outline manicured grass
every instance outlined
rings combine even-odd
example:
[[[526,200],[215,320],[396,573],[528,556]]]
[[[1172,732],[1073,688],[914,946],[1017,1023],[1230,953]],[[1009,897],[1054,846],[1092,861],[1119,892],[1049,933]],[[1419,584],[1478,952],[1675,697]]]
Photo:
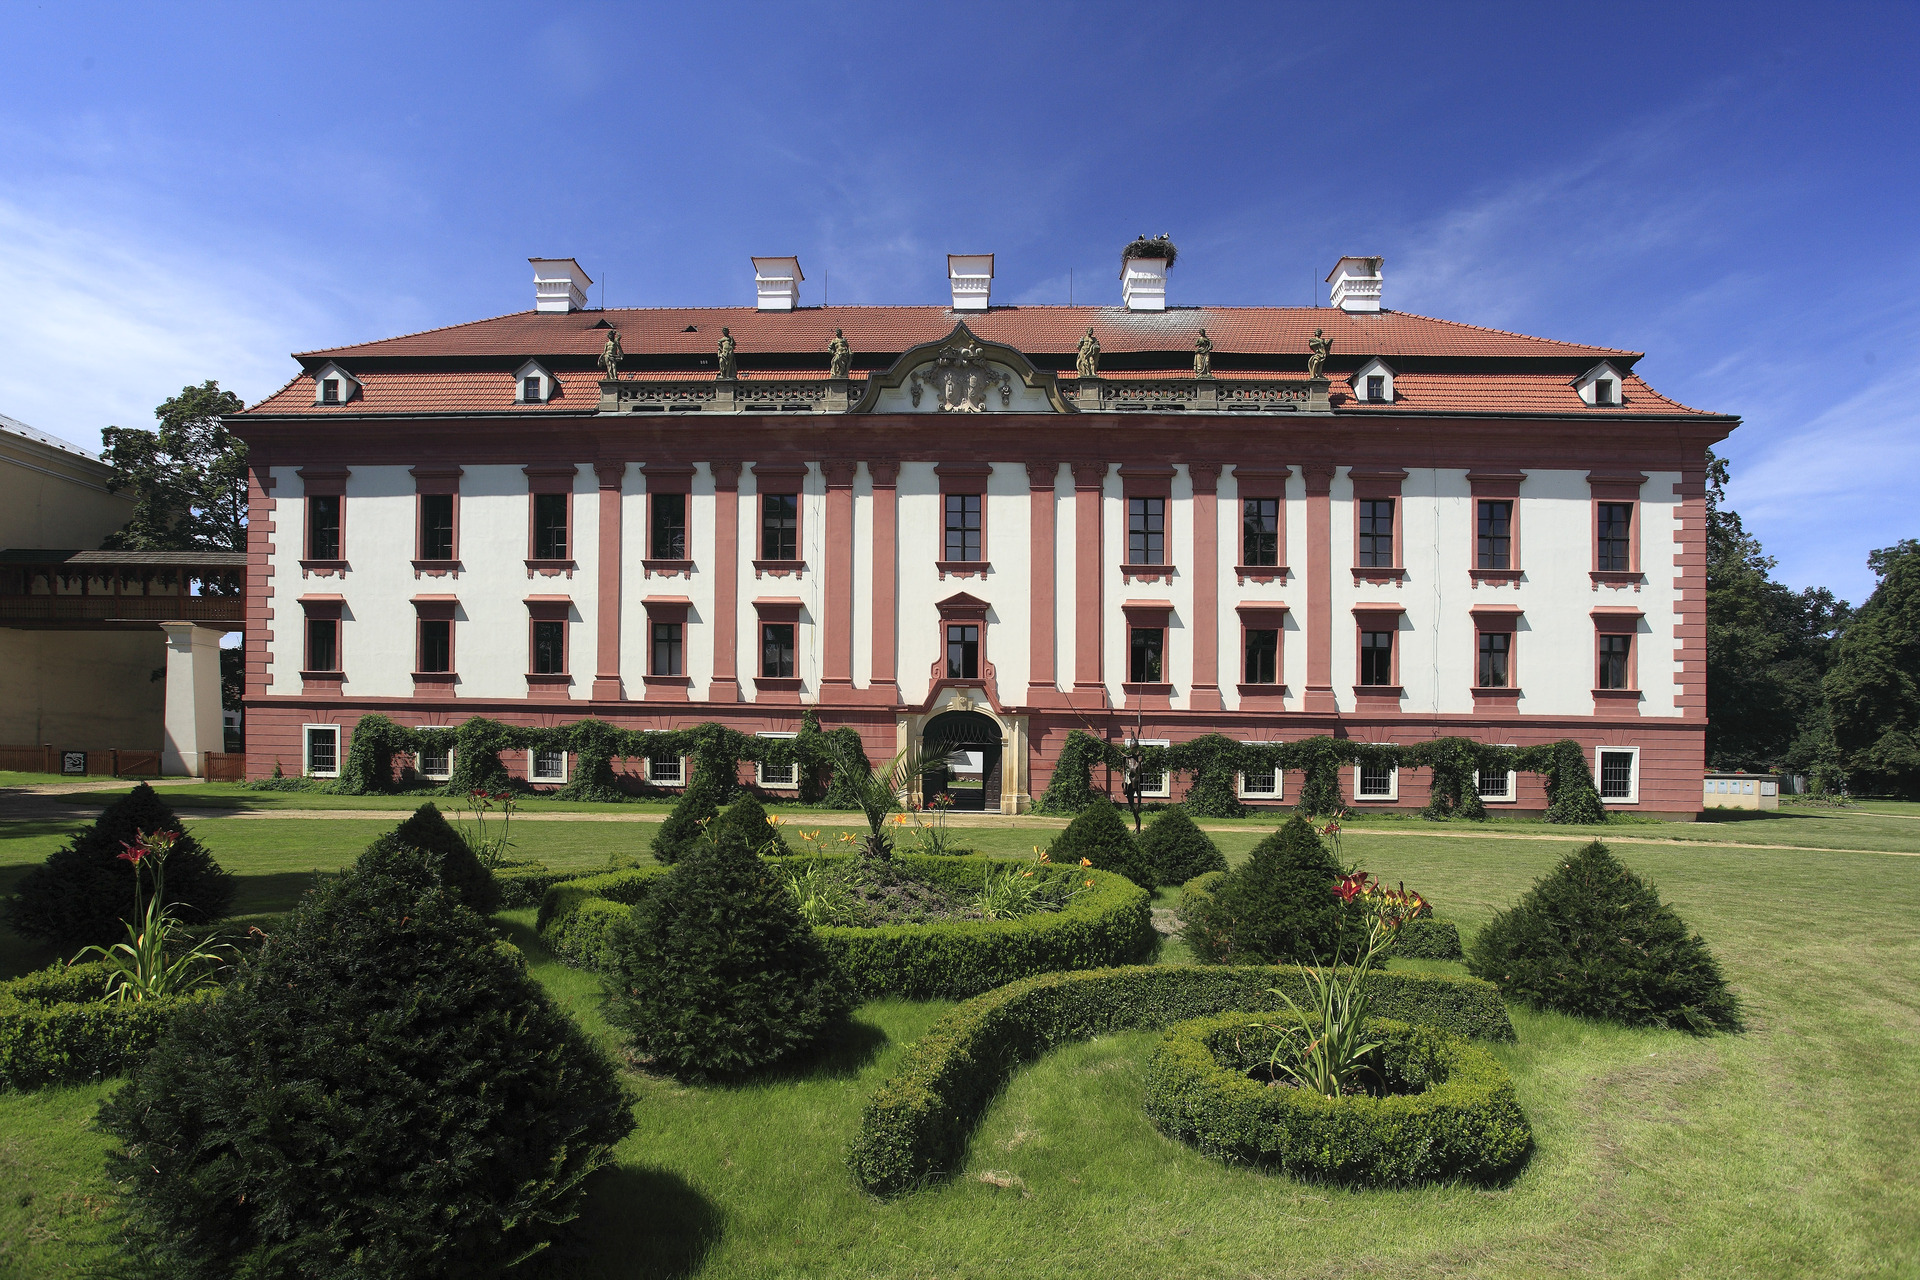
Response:
[[[1707,1039],[1617,1028],[1516,1009],[1517,1043],[1495,1050],[1513,1071],[1538,1149],[1511,1185],[1356,1192],[1222,1166],[1158,1135],[1140,1111],[1149,1034],[1111,1036],[1058,1051],[1019,1073],[984,1122],[957,1177],[895,1202],[876,1202],[855,1190],[841,1160],[867,1094],[947,1004],[887,1000],[860,1009],[851,1035],[809,1066],[749,1086],[696,1087],[633,1073],[638,1129],[596,1184],[569,1256],[555,1259],[563,1276],[1295,1276],[1906,1276],[1920,1268],[1920,956],[1920,858],[1714,847],[1711,837],[1746,842],[1802,820],[1858,835],[1860,847],[1920,851],[1920,824],[1880,806],[1701,826],[1687,843],[1632,843],[1676,828],[1622,827],[1605,833],[1710,942],[1749,1009],[1750,1031]],[[111,1226],[94,1216],[107,1193],[99,1162],[105,1139],[84,1127],[105,1086],[0,1098],[0,1275],[56,1275],[88,1262]],[[1549,869],[1568,845],[1360,823],[1348,825],[1340,856],[1426,893],[1467,935]],[[391,821],[207,818],[191,827],[243,881],[243,910],[284,910],[313,872],[342,865]],[[514,827],[520,854],[585,871],[644,848],[653,824],[541,822]],[[553,995],[611,1048],[619,1039],[601,1020],[598,981],[548,959],[531,933],[531,911],[502,918]],[[0,885],[46,853],[67,827],[0,822]],[[977,849],[1022,854],[1054,832],[1006,827],[961,832]],[[1261,823],[1215,836],[1236,863],[1268,827]]]

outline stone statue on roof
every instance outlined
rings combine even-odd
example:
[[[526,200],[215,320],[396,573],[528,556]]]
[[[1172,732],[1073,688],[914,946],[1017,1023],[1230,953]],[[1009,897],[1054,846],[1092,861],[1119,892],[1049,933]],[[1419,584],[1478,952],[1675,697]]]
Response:
[[[830,356],[830,370],[829,375],[831,379],[846,379],[849,375],[852,354],[851,345],[845,340],[842,329],[836,328],[834,336],[827,346]]]
[[[1324,335],[1324,329],[1316,328],[1314,335],[1308,342],[1311,354],[1308,363],[1308,379],[1313,380],[1322,378],[1322,369],[1332,345],[1332,340]]]
[[[735,354],[736,344],[730,333],[730,328],[724,326],[718,344],[718,367],[716,377],[722,380],[732,380],[737,378],[737,367]]]
[[[1213,350],[1213,345],[1203,326],[1200,330],[1194,349],[1194,373],[1196,378],[1211,378],[1211,354]]]
[[[617,329],[610,329],[599,359],[599,363],[605,373],[606,380],[617,380],[619,363],[624,354]]]
[[[1076,370],[1078,378],[1097,378],[1101,348],[1095,336],[1093,327],[1089,326],[1084,337],[1078,344],[1076,366]]]

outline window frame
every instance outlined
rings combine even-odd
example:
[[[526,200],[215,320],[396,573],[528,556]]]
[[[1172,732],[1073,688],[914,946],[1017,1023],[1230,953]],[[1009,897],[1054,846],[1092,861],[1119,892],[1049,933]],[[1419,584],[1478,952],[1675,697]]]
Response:
[[[526,775],[528,783],[534,785],[565,784],[570,780],[571,766],[571,753],[563,749],[555,751],[546,751],[536,748],[528,748],[526,754]],[[539,760],[543,754],[555,755],[559,756],[560,766],[558,776],[538,774]]]
[[[578,477],[577,467],[568,465],[540,465],[521,468],[528,479],[526,562],[529,570],[549,572],[570,571],[576,567],[576,554],[580,545],[577,537],[574,490]],[[565,555],[545,557],[539,556],[538,498],[564,496],[563,536],[565,540]]]
[[[982,679],[982,660],[984,648],[984,622],[968,618],[942,618],[944,679],[956,681],[976,681]],[[966,658],[965,646],[971,644],[972,671],[954,671],[954,647],[956,643],[962,645],[962,656]],[[954,635],[955,631],[972,632],[971,638],[964,636],[956,642]]]
[[[686,787],[688,780],[688,757],[678,756],[671,758],[676,766],[676,773],[671,781],[655,776],[655,765],[669,758],[663,757],[658,758],[649,756],[645,758],[644,771],[644,779],[649,785],[664,787]]]
[[[1516,505],[1515,499],[1476,497],[1474,501],[1475,545],[1474,568],[1483,572],[1511,573],[1514,568],[1514,512]],[[1496,510],[1504,511],[1503,527],[1499,532],[1489,531],[1489,515]],[[1503,544],[1499,558],[1504,563],[1490,563],[1491,544]]]
[[[644,559],[679,563],[690,561],[690,528],[689,511],[691,494],[687,489],[655,490],[650,484],[647,491],[647,553]],[[677,547],[671,540],[675,530],[671,514],[676,505],[678,509]],[[664,531],[669,537],[668,545],[662,546],[663,523],[667,526]]]
[[[644,463],[641,467],[645,503],[643,516],[645,545],[642,557],[643,574],[648,577],[658,574],[691,576],[693,565],[693,500],[692,483],[696,467],[683,463]],[[655,537],[656,518],[655,507],[656,498],[679,496],[683,522],[682,557],[662,556]]]
[[[336,778],[340,776],[341,754],[341,726],[337,724],[302,724],[302,776],[314,778]],[[333,742],[333,767],[331,771],[321,772],[315,769],[312,762],[312,749],[315,733],[330,734]]]
[[[1518,800],[1517,771],[1512,769],[1506,772],[1504,793],[1495,795],[1481,791],[1481,772],[1476,767],[1475,772],[1474,785],[1482,804],[1516,804]],[[1492,744],[1514,750],[1516,744]]]
[[[455,619],[451,610],[444,612],[422,610],[416,603],[416,645],[414,675],[450,680],[457,672],[455,652],[456,638]],[[444,627],[446,631],[446,653],[444,666],[437,668],[427,666],[427,639],[429,627]]]
[[[1129,619],[1127,629],[1128,678],[1125,684],[1133,686],[1152,686],[1169,685],[1166,637],[1169,627],[1163,622]],[[1153,678],[1140,678],[1136,665],[1137,650],[1141,649],[1138,640],[1148,636],[1158,637],[1148,646],[1157,651],[1153,653],[1158,669]]]
[[[1177,549],[1175,518],[1178,509],[1171,494],[1176,469],[1171,465],[1152,465],[1128,463],[1120,466],[1119,572],[1123,582],[1142,580],[1171,582],[1176,571]],[[1134,561],[1133,556],[1133,504],[1138,501],[1157,501],[1159,505],[1159,524],[1160,555],[1157,561]],[[1104,494],[1104,479],[1099,486]],[[1186,509],[1190,511],[1193,504],[1189,501]]]
[[[942,543],[940,561],[945,563],[976,564],[986,559],[984,552],[984,528],[985,494],[942,492],[940,496],[942,511]],[[954,506],[957,502],[960,506],[959,517],[961,522],[957,529],[954,523]],[[957,531],[960,537],[960,554],[955,554],[954,537]],[[966,540],[970,534],[973,541],[973,554],[967,554]],[[966,506],[970,501],[974,506],[970,514]],[[967,523],[969,513],[972,518],[971,528]]]
[[[455,747],[450,743],[446,748],[446,768],[439,772],[430,772],[425,768],[422,755],[417,750],[414,754],[414,770],[420,777],[433,781],[447,781],[452,775]],[[415,725],[415,729],[445,729],[453,727],[445,725]]]
[[[308,613],[305,617],[302,675],[342,675],[344,667],[341,639],[341,620],[338,614],[322,615]],[[315,637],[319,632],[322,628],[329,638],[332,659],[327,665],[315,664]]]
[[[1398,604],[1373,603],[1354,605],[1352,611],[1355,626],[1354,641],[1353,694],[1358,707],[1362,700],[1369,700],[1368,709],[1383,709],[1381,702],[1390,700],[1396,704],[1403,697],[1401,657],[1404,646],[1399,641],[1406,610]],[[1364,672],[1365,634],[1381,632],[1391,633],[1389,668],[1393,683],[1386,685],[1372,685],[1360,683]]]
[[[1240,683],[1248,686],[1275,687],[1282,685],[1281,673],[1282,639],[1283,629],[1276,625],[1249,625],[1243,618],[1242,625],[1242,666]],[[1272,637],[1271,670],[1269,678],[1257,678],[1253,668],[1253,639],[1256,635]]]
[[[1156,787],[1152,789],[1142,788],[1139,794],[1143,800],[1158,800],[1171,799],[1171,769],[1162,769],[1159,775],[1159,781]],[[1145,747],[1171,748],[1172,743],[1170,739],[1153,739],[1139,738],[1139,744]]]
[[[417,571],[458,566],[459,558],[460,534],[460,506],[457,469],[451,477],[423,474],[416,470],[414,565]],[[429,504],[444,498],[448,504],[447,555],[430,555],[428,516]]]
[[[1589,570],[1593,582],[1614,584],[1635,583],[1643,580],[1642,546],[1645,536],[1645,504],[1641,493],[1648,477],[1641,473],[1588,472],[1590,507],[1588,518]],[[1601,567],[1600,520],[1603,506],[1624,505],[1629,508],[1626,541],[1627,561],[1625,567]]]
[[[757,531],[758,561],[787,565],[801,563],[805,560],[801,538],[805,491],[798,484],[792,489],[777,489],[757,490],[755,495]],[[770,499],[790,499],[793,504],[792,527],[792,555],[770,555],[767,543],[768,523],[767,504]]]
[[[1514,631],[1495,627],[1476,626],[1475,689],[1506,691],[1516,687],[1513,668]],[[1495,665],[1500,669],[1498,681],[1488,679],[1489,668]]]
[[[535,596],[526,599],[528,638],[526,678],[530,696],[565,699],[573,679],[571,670],[572,600],[565,596]],[[561,623],[562,669],[555,672],[539,672],[536,667],[538,635],[537,623]]]
[[[1596,632],[1595,669],[1594,690],[1611,693],[1637,692],[1636,661],[1638,646],[1634,642],[1636,633],[1629,631],[1601,630]],[[1606,677],[1610,664],[1608,660],[1615,655],[1610,653],[1607,641],[1624,641],[1624,653],[1618,655],[1621,659],[1622,683],[1608,683]]]
[[[1248,581],[1269,582],[1285,578],[1288,573],[1287,523],[1288,515],[1287,485],[1292,473],[1291,467],[1272,470],[1236,467],[1232,471],[1239,514],[1235,572],[1240,585]],[[1253,565],[1246,561],[1245,503],[1251,500],[1273,501],[1275,505],[1275,563],[1271,565]]]
[[[766,775],[764,762],[755,761],[755,784],[762,789],[772,791],[789,791],[798,792],[800,781],[798,763],[785,767],[792,771],[790,779],[784,782],[769,780]],[[753,735],[757,738],[790,740],[798,737],[797,731],[758,731]]]
[[[1356,468],[1349,468],[1351,521],[1353,530],[1351,547],[1353,574],[1356,581],[1380,582],[1402,579],[1406,576],[1404,557],[1404,531],[1407,515],[1401,489],[1407,473],[1401,469]],[[1362,531],[1364,503],[1391,501],[1393,513],[1390,531],[1387,537],[1390,564],[1365,564],[1362,559]],[[1373,551],[1379,555],[1377,543]],[[1368,535],[1377,539],[1383,535]]]
[[[798,680],[799,657],[798,650],[798,621],[794,619],[770,619],[762,617],[758,622],[758,645],[757,678],[763,680]],[[789,669],[784,672],[770,672],[766,670],[768,649],[768,632],[774,628],[783,628],[787,631],[786,660]]]
[[[529,619],[530,639],[528,674],[541,676],[569,676],[569,641],[567,623],[565,619],[534,617]],[[558,666],[547,669],[540,668],[542,628],[554,628],[552,634],[558,637]]]
[[[1398,782],[1398,765],[1387,768],[1387,790],[1385,794],[1370,795],[1363,793],[1362,789],[1366,766],[1362,764],[1354,764],[1352,768],[1352,802],[1356,804],[1363,803],[1397,803],[1399,799]],[[1376,743],[1371,745],[1393,745]]]
[[[1126,565],[1134,569],[1163,569],[1169,565],[1168,546],[1168,518],[1172,500],[1165,496],[1150,494],[1129,494],[1123,499],[1125,508]],[[1154,554],[1156,559],[1135,559],[1135,504],[1140,506],[1139,516],[1144,525],[1158,519],[1158,530],[1144,527],[1137,532],[1142,541],[1141,555]],[[1152,541],[1157,538],[1157,552]]]
[[[305,539],[303,561],[331,563],[345,560],[344,545],[345,503],[343,493],[317,493],[309,491],[304,497],[305,511]],[[332,503],[332,541],[331,554],[324,555],[316,554],[316,517],[319,509],[315,503]]]
[[[648,616],[647,680],[686,678],[686,624],[684,619],[668,619]],[[663,628],[672,628],[675,634],[668,640],[675,670],[662,670],[660,660]]]
[[[1249,568],[1279,568],[1281,560],[1282,530],[1285,507],[1284,498],[1261,494],[1248,495],[1242,494],[1237,499],[1241,508],[1240,531],[1240,554],[1239,565]],[[1248,508],[1256,504],[1271,504],[1273,521],[1271,559],[1257,559],[1248,551],[1256,534],[1250,522],[1257,519],[1264,520],[1267,514],[1264,510],[1251,513]],[[1260,531],[1259,536],[1264,538],[1267,531]]]
[[[1640,801],[1640,747],[1636,745],[1600,745],[1594,746],[1593,769],[1596,791],[1603,805],[1637,805]],[[1608,754],[1624,754],[1631,757],[1629,768],[1629,787],[1626,795],[1610,797],[1605,793],[1604,758]]]
[[[937,502],[938,534],[935,549],[935,568],[941,579],[951,576],[984,578],[991,569],[990,529],[992,505],[990,487],[993,469],[991,463],[973,462],[940,462],[934,468],[938,486]],[[971,560],[954,560],[947,557],[946,503],[949,497],[976,497],[979,502],[979,557]],[[944,648],[941,665],[944,670]]]
[[[1271,793],[1249,792],[1246,788],[1246,772],[1236,771],[1236,791],[1238,798],[1244,801],[1285,803],[1284,768],[1276,766],[1272,771],[1274,787]],[[1242,745],[1273,745],[1270,743],[1242,740]]]

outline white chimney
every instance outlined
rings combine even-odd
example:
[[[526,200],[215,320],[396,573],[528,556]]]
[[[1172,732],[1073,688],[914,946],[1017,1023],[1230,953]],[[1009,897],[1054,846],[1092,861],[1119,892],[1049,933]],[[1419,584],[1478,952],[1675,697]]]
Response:
[[[756,308],[761,311],[792,311],[798,306],[799,284],[805,279],[797,257],[753,257],[756,291]]]
[[[587,290],[593,282],[574,259],[552,259],[530,258],[534,273],[537,312],[569,312],[583,309],[587,302]]]
[[[1377,312],[1381,310],[1382,279],[1382,257],[1345,256],[1341,258],[1327,278],[1331,283],[1330,304],[1346,312]]]
[[[950,255],[948,259],[953,311],[985,311],[989,308],[991,283],[994,276],[994,255]]]
[[[1166,307],[1166,291],[1169,260],[1163,257],[1128,257],[1123,258],[1121,277],[1124,306],[1131,311],[1164,311]]]

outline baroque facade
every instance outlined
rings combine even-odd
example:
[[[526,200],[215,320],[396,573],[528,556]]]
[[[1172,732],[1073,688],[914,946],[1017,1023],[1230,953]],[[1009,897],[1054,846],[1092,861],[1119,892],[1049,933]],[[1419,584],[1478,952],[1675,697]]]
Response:
[[[1379,259],[1343,258],[1326,308],[1167,307],[1165,263],[1126,261],[1121,306],[988,306],[992,258],[953,258],[951,307],[798,307],[798,261],[756,259],[756,307],[585,309],[586,275],[570,260],[537,260],[535,311],[297,357],[302,373],[229,424],[252,448],[246,695],[251,772],[337,769],[356,718],[375,710],[412,725],[449,725],[474,715],[545,725],[593,716],[630,728],[673,728],[712,719],[748,732],[793,733],[806,706],[827,726],[857,726],[876,760],[927,735],[982,752],[985,805],[1015,813],[1039,796],[1069,730],[1172,743],[1214,731],[1252,742],[1331,734],[1384,743],[1455,734],[1520,746],[1571,737],[1587,745],[1607,804],[1644,812],[1698,812],[1705,718],[1705,451],[1738,423],[1661,397],[1633,371],[1640,353],[1550,341],[1382,309]],[[1405,808],[1425,803],[1423,778],[1354,773],[1355,802]],[[1490,802],[1543,807],[1537,779],[1482,779]],[[1297,778],[1243,778],[1249,801],[1285,803]],[[517,762],[536,783],[565,780],[566,759]],[[680,762],[651,762],[654,782],[676,785]]]

